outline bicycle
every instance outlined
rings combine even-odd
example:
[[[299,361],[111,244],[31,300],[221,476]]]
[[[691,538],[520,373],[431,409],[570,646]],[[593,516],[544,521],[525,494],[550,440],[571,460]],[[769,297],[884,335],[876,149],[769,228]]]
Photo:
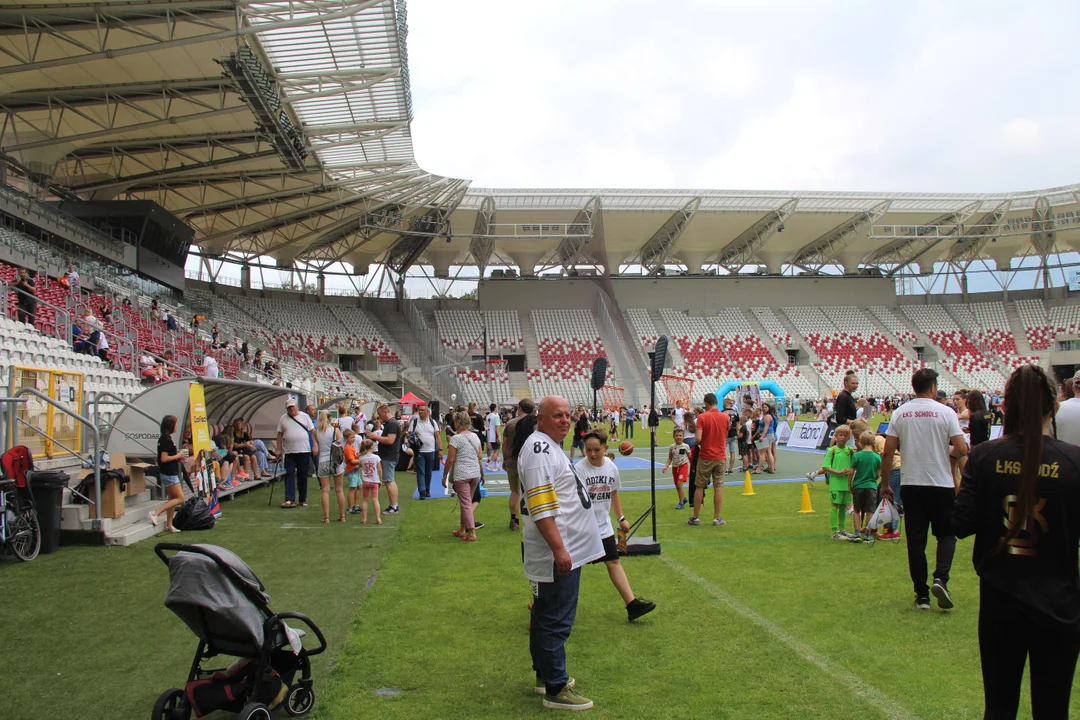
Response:
[[[28,488],[16,486],[16,479],[0,479],[0,545],[4,550],[5,554],[9,553],[22,562],[29,562],[37,557],[41,544],[41,533],[36,508]]]

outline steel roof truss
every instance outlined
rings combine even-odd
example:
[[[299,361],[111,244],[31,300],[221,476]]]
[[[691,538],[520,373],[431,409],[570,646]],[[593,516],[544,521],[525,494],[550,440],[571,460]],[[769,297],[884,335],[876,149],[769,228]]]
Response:
[[[653,235],[642,247],[640,251],[640,264],[646,268],[648,272],[655,273],[666,263],[671,251],[676,245],[678,239],[684,230],[689,224],[700,205],[701,198],[693,198],[673,214]]]

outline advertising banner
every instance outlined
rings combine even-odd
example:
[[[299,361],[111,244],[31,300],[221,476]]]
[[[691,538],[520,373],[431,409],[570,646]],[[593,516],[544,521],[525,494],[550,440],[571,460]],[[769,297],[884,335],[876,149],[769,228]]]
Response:
[[[212,450],[209,426],[207,420],[207,414],[203,386],[194,382],[189,385],[190,418],[192,433],[192,451],[195,455],[203,451],[209,452]]]
[[[779,445],[786,444],[792,432],[791,425],[786,421],[779,421],[777,428],[777,444]]]
[[[787,447],[812,449],[817,448],[828,442],[828,424],[824,422],[818,422],[796,421],[791,430],[787,443]]]

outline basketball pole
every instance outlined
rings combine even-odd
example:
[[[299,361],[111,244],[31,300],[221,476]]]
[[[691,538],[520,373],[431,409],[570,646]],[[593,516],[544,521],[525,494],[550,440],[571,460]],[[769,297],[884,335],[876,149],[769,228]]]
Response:
[[[657,533],[656,498],[656,429],[649,422],[650,428],[650,475],[651,495],[652,535],[654,542],[658,542]],[[655,412],[655,400],[656,396],[655,392],[656,380],[655,373],[650,372],[650,413]]]

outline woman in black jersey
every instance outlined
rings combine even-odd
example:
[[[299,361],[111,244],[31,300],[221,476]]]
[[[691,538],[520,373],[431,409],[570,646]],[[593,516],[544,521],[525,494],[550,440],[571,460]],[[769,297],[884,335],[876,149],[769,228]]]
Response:
[[[989,440],[989,436],[992,417],[991,413],[987,410],[984,397],[980,391],[974,390],[967,395],[967,408],[969,412],[968,423],[968,431],[970,435],[970,446],[973,448],[978,445]]]
[[[1078,571],[1078,544],[1080,540],[1080,447],[1048,437],[1056,410],[1056,391],[1040,366],[1026,365],[1013,372],[1006,385],[1004,401],[1004,435],[997,440],[985,442],[971,450],[952,516],[956,537],[975,535],[973,561],[980,578],[980,609],[978,630],[985,699],[985,718],[993,720],[1016,718],[1025,663],[1029,660],[1033,720],[1066,719],[1080,645],[1080,575]]]

